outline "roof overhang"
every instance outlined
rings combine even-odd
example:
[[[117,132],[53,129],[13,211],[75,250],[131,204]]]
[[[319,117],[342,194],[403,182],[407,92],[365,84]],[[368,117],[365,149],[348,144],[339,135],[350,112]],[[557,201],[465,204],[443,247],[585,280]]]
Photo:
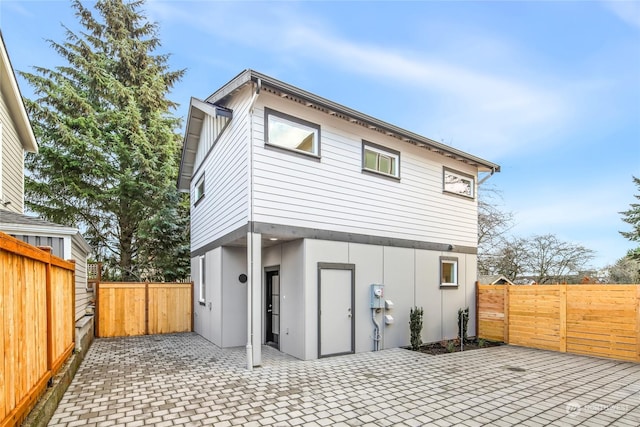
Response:
[[[14,71],[9,58],[1,31],[0,32],[0,89],[7,105],[9,109],[9,112],[14,121],[20,140],[25,151],[36,153],[38,152],[38,147],[17,82]]]
[[[326,113],[330,115],[398,139],[406,143],[418,146],[430,151],[478,168],[478,172],[488,172],[493,173],[501,171],[499,165],[401,128],[362,113],[303,90],[291,85],[250,69],[247,69],[238,75],[228,83],[206,99],[208,104],[224,104],[227,98],[248,84],[253,83],[260,84],[260,88],[281,97],[290,99],[301,103],[306,106]]]
[[[45,224],[26,224],[7,222],[3,222],[0,226],[0,231],[1,231],[7,234],[20,235],[27,235],[53,237],[68,238],[72,239],[82,250],[88,254],[92,252],[92,249],[81,234],[78,229],[70,227],[49,225]]]
[[[188,192],[190,188],[190,182],[194,170],[199,140],[206,114],[215,117],[226,117],[230,119],[232,116],[232,111],[228,109],[191,97],[184,139],[178,179],[178,190],[184,192]]]

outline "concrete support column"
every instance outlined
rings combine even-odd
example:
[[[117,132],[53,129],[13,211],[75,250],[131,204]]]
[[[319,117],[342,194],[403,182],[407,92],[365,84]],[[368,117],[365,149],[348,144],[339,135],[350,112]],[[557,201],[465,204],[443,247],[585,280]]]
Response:
[[[251,364],[250,369],[254,366],[260,366],[262,362],[262,354],[261,350],[262,338],[262,259],[261,242],[262,238],[261,234],[248,232],[247,237],[247,256],[248,286],[247,290],[248,328],[250,332],[247,344],[248,358]]]

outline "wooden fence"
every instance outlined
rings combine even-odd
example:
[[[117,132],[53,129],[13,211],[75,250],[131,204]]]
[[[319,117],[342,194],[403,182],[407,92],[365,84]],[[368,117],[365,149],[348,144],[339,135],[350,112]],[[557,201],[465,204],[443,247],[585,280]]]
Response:
[[[189,332],[193,330],[193,283],[140,283],[118,282],[100,282],[95,285],[97,289],[96,316],[96,336],[103,337],[130,336],[156,334],[183,332]]]
[[[640,285],[541,285],[523,286],[501,285],[483,285],[477,284],[477,321],[479,337],[529,347],[640,362]]]
[[[46,388],[48,383],[72,353],[74,347],[75,331],[74,311],[75,301],[75,264],[52,256],[49,251],[39,249],[0,232],[0,358],[3,362],[0,366],[0,426],[19,425],[26,417]]]

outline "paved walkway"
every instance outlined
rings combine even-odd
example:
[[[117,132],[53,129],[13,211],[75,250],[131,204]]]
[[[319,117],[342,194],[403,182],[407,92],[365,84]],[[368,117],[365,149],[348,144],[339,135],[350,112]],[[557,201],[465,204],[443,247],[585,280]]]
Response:
[[[250,426],[388,426],[392,425],[537,426],[547,425],[640,426],[640,364],[623,362],[507,346],[434,356],[398,349],[308,361],[298,361],[265,346],[263,352],[264,366],[251,372],[244,369],[244,348],[222,350],[195,334],[172,335],[96,340],[51,421],[52,426],[154,425],[159,426],[235,425]]]

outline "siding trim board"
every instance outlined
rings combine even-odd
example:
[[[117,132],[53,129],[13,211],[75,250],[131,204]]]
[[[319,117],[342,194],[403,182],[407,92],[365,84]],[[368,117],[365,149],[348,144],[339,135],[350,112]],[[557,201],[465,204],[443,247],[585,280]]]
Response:
[[[417,249],[476,255],[478,251],[476,247],[456,245],[445,243],[428,242],[415,240],[375,236],[318,229],[260,222],[250,222],[233,231],[191,252],[191,257],[197,257],[215,248],[240,241],[246,237],[246,233],[251,230],[255,233],[278,236],[284,239],[294,240],[307,238],[309,239],[335,241],[383,246]]]

